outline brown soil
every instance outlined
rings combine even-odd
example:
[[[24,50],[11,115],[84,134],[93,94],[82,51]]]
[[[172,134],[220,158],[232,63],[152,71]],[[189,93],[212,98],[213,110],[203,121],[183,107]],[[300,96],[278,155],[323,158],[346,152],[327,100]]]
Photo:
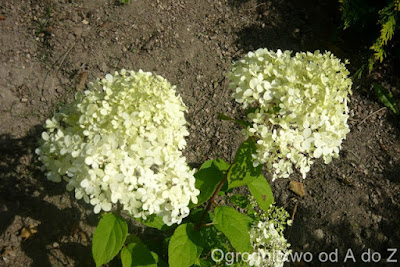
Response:
[[[72,100],[75,91],[84,89],[87,82],[121,68],[150,71],[162,75],[174,84],[189,109],[187,116],[190,133],[186,155],[190,163],[197,165],[208,159],[219,157],[232,161],[234,151],[242,140],[237,126],[217,120],[216,112],[238,117],[242,112],[238,105],[231,99],[225,76],[232,62],[249,51],[261,47],[299,51],[330,50],[342,58],[350,58],[353,63],[350,67],[352,71],[362,59],[357,39],[340,35],[336,1],[319,1],[247,0],[137,0],[122,6],[115,0],[0,0],[0,13],[6,20],[0,20],[0,197],[0,266],[90,266],[94,264],[91,255],[91,237],[98,218],[89,207],[66,192],[64,185],[47,181],[40,169],[34,153],[44,120],[63,104]],[[310,266],[321,265],[317,253],[338,250],[339,260],[334,266],[359,266],[362,262],[359,254],[369,249],[381,253],[383,260],[389,256],[388,248],[398,248],[400,243],[400,129],[398,119],[386,109],[373,113],[382,107],[370,90],[368,81],[356,81],[353,88],[354,93],[351,99],[351,132],[344,143],[340,158],[327,165],[319,161],[314,164],[308,177],[304,182],[307,195],[301,199],[288,190],[288,180],[279,180],[272,184],[278,205],[284,205],[292,215],[296,209],[293,226],[287,232],[293,251],[312,252],[314,259]],[[394,68],[388,67],[387,73],[374,73],[387,77],[386,81],[395,91],[400,84]],[[357,262],[342,263],[348,249],[352,249]],[[23,228],[34,228],[29,238],[22,234]],[[143,231],[132,226],[133,233]],[[400,260],[400,251],[393,257]],[[291,179],[300,180],[295,174]],[[352,39],[350,44],[344,40]]]

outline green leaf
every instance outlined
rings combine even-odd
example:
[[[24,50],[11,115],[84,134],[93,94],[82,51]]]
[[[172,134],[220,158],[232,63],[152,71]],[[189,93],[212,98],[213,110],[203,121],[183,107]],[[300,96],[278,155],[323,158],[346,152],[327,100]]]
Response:
[[[248,122],[243,120],[235,119],[232,118],[222,113],[219,113],[218,111],[217,116],[218,114],[218,119],[223,120],[232,121],[238,124],[244,128],[246,128],[252,125]]]
[[[253,182],[247,185],[249,189],[249,190],[257,202],[260,208],[264,210],[264,211],[268,211],[269,207],[274,201],[274,199],[272,191],[270,186],[266,179],[263,175],[259,175]]]
[[[368,61],[368,69],[370,75],[372,71],[375,63],[375,61],[374,57],[371,56]]]
[[[194,266],[195,267],[214,267],[216,264],[211,258],[207,260],[202,258],[201,258],[197,260]]]
[[[212,162],[215,167],[216,167],[221,171],[227,171],[229,168],[231,164],[219,158],[218,158]]]
[[[228,193],[232,193],[233,191],[233,189],[228,187],[228,183],[225,183],[221,189],[220,192],[224,196]]]
[[[393,113],[398,114],[399,112],[399,111],[391,93],[391,92],[381,85],[377,83],[374,83],[373,85],[375,93],[376,93],[380,101],[387,107],[392,110]]]
[[[246,263],[247,262],[239,261],[241,262],[236,262],[232,265],[230,266],[235,267],[246,267],[251,266]],[[243,257],[245,257],[244,255]]]
[[[100,266],[108,262],[116,256],[121,249],[124,243],[127,236],[128,231],[128,227],[126,222],[121,218],[114,215],[110,213],[107,213],[101,218],[95,231],[93,237],[92,248],[92,252],[96,265],[96,266]]]
[[[240,194],[237,194],[230,196],[230,198],[229,198],[231,202],[240,208],[244,209],[248,206],[249,202],[248,198],[245,196]]]
[[[218,119],[222,120],[226,120],[232,121],[236,120],[222,113],[218,112],[217,115],[218,115]]]
[[[186,267],[195,264],[201,253],[202,248],[198,245],[202,243],[200,232],[194,230],[194,224],[183,224],[177,227],[175,231],[170,240],[168,248],[169,266],[174,267]]]
[[[173,226],[168,226],[166,225],[161,217],[153,214],[153,215],[148,216],[147,220],[142,219],[141,217],[137,218],[131,217],[135,220],[149,227],[155,228],[162,231],[166,231],[173,228],[171,227]]]
[[[204,209],[202,208],[198,208],[200,209],[192,210],[191,211],[189,215],[189,218],[191,222],[195,223],[199,222],[204,212]],[[210,212],[207,212],[207,213],[204,219],[205,221],[209,221],[211,220],[209,214],[210,216]]]
[[[242,252],[247,252],[251,251],[252,247],[250,241],[249,229],[249,225],[253,220],[247,216],[237,212],[234,208],[226,206],[220,206],[215,209],[215,216],[213,222],[215,227],[220,231],[227,237],[231,244],[237,251]]]
[[[228,240],[227,240],[226,236],[219,231],[212,225],[212,226],[203,227],[200,229],[201,239],[202,237],[203,246],[206,250],[207,251],[211,251],[214,249],[220,249],[225,253],[229,251],[229,249],[227,245],[226,245]]]
[[[361,79],[362,76],[364,71],[367,66],[367,64],[363,64],[354,74],[353,76],[352,76],[354,80],[354,78]]]
[[[149,250],[145,244],[137,237],[131,238],[132,242],[123,248],[121,252],[121,258],[122,266],[125,267],[142,266],[157,267],[158,256],[154,253]],[[154,255],[157,256],[155,259]]]
[[[256,167],[253,166],[253,159],[252,154],[256,154],[256,147],[254,139],[249,139],[242,143],[237,152],[234,163],[230,170],[229,169],[228,178],[229,188],[239,187],[250,183],[257,178],[260,174],[262,170],[262,165],[259,165]]]
[[[246,110],[245,112],[246,116],[250,114],[251,113],[255,113],[255,111],[256,111],[260,108],[258,107],[251,107],[247,109]]]
[[[210,168],[212,165],[214,160],[208,160],[204,162],[199,169],[200,170]]]
[[[212,196],[219,184],[223,179],[225,174],[218,169],[212,162],[208,167],[200,168],[200,170],[193,175],[196,179],[195,184],[196,188],[200,190],[200,194],[197,198],[198,200],[197,204],[190,203],[190,207],[198,206],[206,201]]]
[[[154,259],[157,264],[158,267],[168,267],[168,264],[166,262],[159,258],[159,257],[155,252],[151,251],[151,253]]]
[[[208,160],[203,163],[199,170],[205,169],[209,168],[213,166],[217,168],[217,169],[221,171],[225,171],[229,169],[230,165],[229,163],[219,158],[215,159],[217,160]]]

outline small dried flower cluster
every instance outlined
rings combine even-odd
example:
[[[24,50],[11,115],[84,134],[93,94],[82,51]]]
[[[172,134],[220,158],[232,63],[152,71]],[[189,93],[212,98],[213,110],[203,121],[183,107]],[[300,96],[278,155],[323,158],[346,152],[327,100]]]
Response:
[[[144,219],[153,214],[161,216],[166,224],[180,223],[189,213],[189,202],[197,203],[197,196],[200,192],[195,187],[194,170],[190,170],[181,151],[186,145],[185,137],[188,133],[185,124],[184,112],[186,108],[180,97],[175,95],[175,87],[163,78],[147,72],[137,72],[122,70],[114,75],[107,74],[104,79],[91,83],[91,89],[77,95],[76,100],[58,113],[53,118],[46,121],[46,131],[42,133],[42,144],[36,151],[42,163],[48,179],[56,182],[67,181],[67,190],[75,190],[75,197],[93,205],[95,213],[110,210],[113,203],[121,203],[124,209],[135,217]]]
[[[341,61],[329,52],[322,54],[318,51],[305,53],[301,52],[291,56],[291,51],[280,51],[274,52],[267,49],[260,49],[254,52],[249,52],[245,57],[234,64],[232,70],[228,75],[235,100],[245,108],[253,108],[246,118],[252,125],[242,132],[246,137],[253,136],[257,139],[257,154],[253,155],[255,165],[265,164],[273,175],[273,179],[280,178],[288,178],[294,167],[299,169],[304,179],[314,159],[322,157],[327,165],[334,158],[338,157],[342,142],[349,130],[347,122],[349,116],[347,104],[352,83],[348,76],[349,72]]]

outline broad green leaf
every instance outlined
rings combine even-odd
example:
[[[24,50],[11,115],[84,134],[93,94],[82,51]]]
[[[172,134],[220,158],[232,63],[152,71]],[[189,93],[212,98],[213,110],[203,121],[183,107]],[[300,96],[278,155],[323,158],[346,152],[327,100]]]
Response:
[[[124,243],[127,236],[128,231],[128,227],[126,222],[122,218],[118,217],[111,213],[107,213],[101,218],[95,231],[93,237],[92,248],[92,252],[94,260],[95,260],[96,266],[100,266],[108,262],[116,256],[121,249]]]
[[[213,222],[215,227],[220,231],[227,237],[231,244],[237,251],[242,252],[249,252],[252,248],[250,241],[249,228],[249,224],[251,223],[252,219],[245,215],[240,213],[231,207],[225,206],[220,206],[215,209],[215,216]]]
[[[141,239],[133,234],[129,234],[126,239],[125,242],[125,244],[136,243],[143,243]]]
[[[255,113],[255,111],[256,111],[260,108],[258,107],[251,107],[245,110],[245,112],[246,116],[250,114],[251,113]]]
[[[141,217],[137,218],[131,217],[133,218],[137,221],[149,227],[155,228],[159,230],[164,231],[171,229],[172,227],[166,225],[161,217],[153,214],[146,219],[148,220],[143,220]]]
[[[215,220],[214,219],[214,215],[215,216],[213,212],[209,212],[208,215],[209,216],[211,221]]]
[[[263,175],[259,175],[253,182],[247,185],[249,189],[249,190],[257,202],[260,208],[264,210],[264,211],[268,211],[269,207],[274,201],[274,199],[272,191],[270,186],[266,179]]]
[[[248,198],[245,196],[240,194],[236,194],[231,196],[230,196],[229,200],[234,204],[240,208],[244,209],[248,206],[249,202]]]
[[[215,159],[217,160],[208,160],[203,163],[199,170],[205,169],[214,166],[221,171],[225,171],[229,169],[230,165],[230,164],[219,158]]]
[[[376,93],[380,101],[394,113],[398,115],[399,111],[391,93],[391,92],[381,85],[382,84],[375,83],[373,85],[375,93]]]
[[[212,165],[214,160],[208,160],[204,162],[199,169],[200,170],[210,168]]]
[[[213,226],[208,226],[206,227],[201,227],[200,232],[204,248],[208,251],[212,251],[214,249],[220,249],[225,252],[223,253],[229,252],[229,249],[227,245],[226,245],[228,240],[227,239],[225,235],[219,231]]]
[[[219,170],[218,168],[213,165],[209,166],[210,167],[200,169],[199,171],[194,174],[195,178],[196,178],[195,185],[198,190],[200,190],[200,195],[196,198],[198,198],[198,200],[197,204],[190,203],[190,207],[200,206],[198,205],[200,205],[206,201],[212,196],[216,189],[218,185],[224,177],[224,173]]]
[[[155,252],[151,251],[151,253],[154,259],[157,264],[158,267],[168,267],[168,264],[166,262],[159,258],[159,257]]]
[[[194,210],[191,210],[189,217],[190,221],[196,224],[197,223],[201,220],[200,219],[204,212],[204,209],[202,208]],[[207,213],[204,220],[205,222],[210,221],[210,212],[207,212]]]
[[[238,124],[244,128],[246,128],[252,125],[248,122],[243,120],[235,119],[232,118],[222,113],[219,113],[218,111],[217,116],[218,114],[218,119],[223,120],[232,121]]]
[[[215,167],[216,168],[223,173],[224,176],[225,174],[224,172],[228,170],[230,166],[230,164],[219,158],[215,159],[217,160],[208,160],[203,163],[199,170],[206,169],[211,167]],[[224,192],[226,192],[228,188],[228,186],[226,182],[219,193],[219,195],[224,195],[223,191]],[[196,205],[191,205],[194,206]]]
[[[257,178],[258,175],[260,175],[262,169],[262,165],[259,165],[256,167],[253,166],[253,159],[252,154],[256,154],[256,147],[254,139],[249,139],[242,143],[238,150],[236,154],[235,160],[233,165],[229,171],[228,176],[229,188],[239,187],[250,183]]]
[[[125,267],[142,266],[157,267],[158,255],[154,253],[157,257],[157,258],[154,258],[153,254],[140,239],[136,237],[137,238],[131,238],[132,242],[123,248],[121,252],[121,258],[122,266]]]
[[[201,258],[197,260],[194,266],[195,267],[214,267],[216,264],[211,258],[206,260],[206,259]]]
[[[246,267],[250,266],[250,265],[243,261],[239,261],[241,262],[234,263],[234,264],[230,266],[235,267]],[[244,258],[245,260],[248,258]],[[241,259],[241,258],[242,257],[238,258]],[[246,257],[245,255],[244,257]]]
[[[257,220],[258,216],[257,217],[257,212],[255,210],[249,209],[247,211],[247,216],[248,216],[254,220]]]
[[[225,183],[221,189],[220,192],[223,192],[223,196],[224,196],[228,193],[232,193],[233,192],[233,188],[229,188],[228,185],[228,183]]]
[[[197,245],[202,243],[201,239],[200,232],[194,230],[194,224],[183,224],[177,227],[175,231],[170,240],[168,248],[169,266],[174,267],[185,267],[193,265],[196,261],[200,255],[202,248]]]
[[[138,237],[132,234],[130,234],[126,239],[125,244],[137,243],[140,244],[144,245],[150,252],[158,266],[160,267],[164,266],[168,266],[163,260],[158,257],[157,253],[163,253],[163,243],[159,241],[163,239],[162,238],[153,238],[145,239],[145,243]],[[165,251],[167,250],[169,239],[166,242],[165,247]],[[162,235],[159,235],[159,237],[162,237]]]
[[[213,160],[213,165],[219,169],[221,171],[227,171],[229,169],[230,165],[229,163],[219,158],[215,159],[217,160]]]

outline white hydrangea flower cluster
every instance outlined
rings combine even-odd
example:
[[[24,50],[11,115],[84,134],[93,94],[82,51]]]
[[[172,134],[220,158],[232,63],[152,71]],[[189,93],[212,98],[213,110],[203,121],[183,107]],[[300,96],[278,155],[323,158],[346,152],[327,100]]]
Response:
[[[283,234],[286,224],[291,224],[291,221],[287,221],[288,213],[282,208],[277,208],[272,204],[269,209],[268,213],[262,213],[258,216],[261,216],[260,220],[254,224],[250,230],[250,240],[254,250],[249,256],[247,263],[251,266],[269,266],[280,267],[284,265],[285,261],[287,261],[291,250],[289,250],[290,245],[287,241]]]
[[[141,70],[138,72],[122,70],[114,75],[108,74],[90,85],[91,89],[77,95],[74,102],[46,122],[46,131],[42,133],[42,144],[36,151],[42,163],[48,179],[56,182],[67,181],[67,190],[75,190],[76,199],[83,199],[94,206],[94,212],[109,211],[114,203],[121,202],[123,209],[135,217],[144,219],[153,214],[161,216],[166,224],[180,223],[189,213],[189,202],[197,203],[197,196],[200,192],[195,187],[194,170],[190,170],[181,151],[186,145],[185,137],[188,133],[185,124],[184,112],[186,108],[180,96],[175,96],[175,87],[163,78]]]
[[[347,105],[352,83],[345,66],[348,62],[343,63],[328,51],[323,54],[318,51],[296,53],[293,57],[291,51],[280,51],[274,52],[267,49],[259,49],[254,52],[249,52],[243,59],[236,62],[228,76],[235,100],[245,108],[254,108],[254,112],[248,113],[247,118],[252,125],[242,132],[247,137],[254,136],[257,140],[257,154],[252,156],[255,158],[254,165],[265,164],[273,174],[273,179],[280,178],[288,178],[294,167],[299,169],[304,179],[314,159],[322,157],[326,165],[334,158],[338,157],[342,142],[349,130],[347,122],[349,111]]]

